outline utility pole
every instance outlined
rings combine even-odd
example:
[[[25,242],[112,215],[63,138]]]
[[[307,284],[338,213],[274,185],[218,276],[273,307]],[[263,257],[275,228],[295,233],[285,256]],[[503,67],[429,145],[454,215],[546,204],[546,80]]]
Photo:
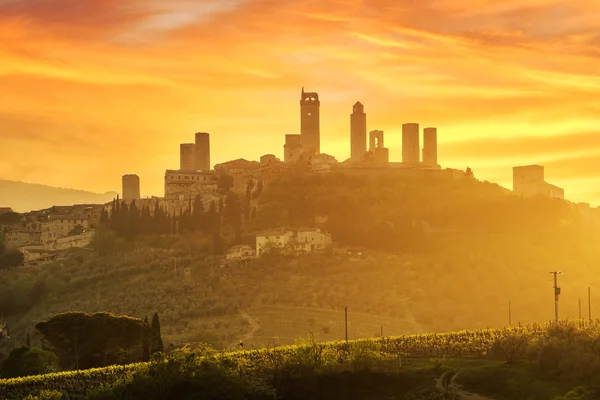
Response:
[[[589,320],[591,321],[592,318],[591,313],[591,289],[592,288],[588,287],[588,304]]]
[[[509,322],[509,326],[511,326],[511,302],[509,299],[508,306],[508,314]]]
[[[560,287],[557,286],[557,275],[562,275],[563,273],[559,271],[554,271],[549,273],[554,275],[554,287],[555,307],[555,322],[558,322],[558,304],[559,296],[561,292]]]
[[[346,344],[348,341],[348,307],[345,307],[345,338]]]

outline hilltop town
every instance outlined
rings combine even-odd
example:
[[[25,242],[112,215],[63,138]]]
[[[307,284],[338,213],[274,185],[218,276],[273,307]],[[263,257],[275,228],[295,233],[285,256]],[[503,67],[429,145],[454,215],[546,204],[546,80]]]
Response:
[[[166,169],[164,177],[164,197],[141,197],[140,190],[140,179],[135,173],[122,176],[122,194],[117,203],[56,206],[48,209],[15,215],[9,207],[0,208],[0,226],[7,248],[16,249],[24,255],[24,264],[55,260],[60,252],[73,247],[84,247],[90,243],[103,217],[109,218],[116,204],[134,205],[139,210],[147,210],[151,216],[159,209],[172,218],[194,213],[194,207],[201,207],[204,211],[214,207],[221,209],[229,193],[248,200],[244,207],[249,209],[241,215],[242,220],[256,214],[261,194],[273,181],[292,174],[316,174],[341,173],[347,176],[375,177],[384,172],[398,178],[425,178],[435,176],[451,179],[476,179],[468,166],[465,171],[442,167],[438,160],[438,130],[434,127],[426,127],[422,131],[418,123],[406,123],[402,125],[402,153],[400,162],[390,161],[389,149],[385,147],[384,130],[371,130],[367,135],[367,118],[364,105],[358,101],[353,105],[350,117],[350,139],[351,157],[339,163],[333,155],[321,153],[320,102],[318,92],[307,92],[302,88],[300,99],[300,134],[286,134],[283,146],[285,159],[281,160],[272,154],[265,154],[257,161],[238,159],[211,166],[210,133],[196,132],[194,143],[180,144],[180,165],[178,169]],[[330,246],[332,242],[331,235],[311,226],[295,232],[282,225],[274,232],[257,232],[253,245],[235,245],[226,255],[225,260],[243,260],[263,254],[265,246],[282,247],[291,252],[321,250]],[[542,196],[564,199],[564,190],[547,182],[542,165],[530,165],[513,167],[513,194],[523,196]],[[570,204],[584,219],[596,224],[600,220],[600,208],[592,208],[586,203]]]

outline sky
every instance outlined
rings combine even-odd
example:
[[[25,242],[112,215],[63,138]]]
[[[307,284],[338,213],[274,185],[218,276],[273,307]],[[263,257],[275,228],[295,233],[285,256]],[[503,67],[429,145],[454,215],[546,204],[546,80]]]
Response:
[[[142,195],[163,195],[165,169],[179,168],[179,144],[193,142],[195,131],[211,133],[211,164],[242,158],[257,160],[264,153],[282,157],[285,134],[300,133],[300,88],[318,92],[321,102],[321,150],[342,161],[350,156],[350,114],[355,101],[364,103],[368,130],[383,129],[391,161],[401,161],[401,124],[411,122],[438,128],[438,161],[443,167],[472,169],[478,179],[493,181],[511,189],[513,165],[544,164],[546,180],[564,188],[566,199],[600,205],[600,2],[594,0],[195,0],[0,0],[0,178],[101,192],[121,189],[121,175],[133,173],[140,175]]]

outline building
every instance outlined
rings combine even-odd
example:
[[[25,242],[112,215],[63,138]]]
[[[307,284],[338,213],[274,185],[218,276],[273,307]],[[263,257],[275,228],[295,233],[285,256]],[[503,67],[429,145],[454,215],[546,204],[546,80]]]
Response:
[[[331,246],[332,242],[332,237],[330,234],[321,232],[321,230],[317,228],[318,229],[302,229],[298,230],[296,236],[296,240],[298,243],[309,244],[310,246],[310,251],[318,251],[323,250]]]
[[[364,111],[364,107],[360,102],[356,102],[353,107],[353,112],[350,117],[351,143],[351,160],[362,161],[365,157],[367,150],[367,136],[366,115]]]
[[[58,239],[80,233],[84,230],[88,229],[89,221],[81,217],[73,216],[60,216],[57,215],[49,217],[48,220],[41,223],[41,240],[43,244],[56,241]]]
[[[216,191],[218,187],[218,175],[213,172],[207,171],[192,171],[166,170],[165,175],[165,197],[169,197],[175,195],[190,195],[194,196],[198,194],[206,193]]]
[[[13,208],[7,207],[0,207],[0,215],[7,213],[15,212],[11,209]]]
[[[331,171],[334,165],[338,163],[335,157],[327,154],[322,153],[320,154],[316,154],[310,157],[311,171],[316,172],[320,172]]]
[[[302,148],[301,135],[295,134],[285,134],[284,155],[284,163],[292,163],[298,161],[303,150]]]
[[[245,245],[237,245],[230,248],[226,255],[226,260],[245,260],[254,258],[255,254],[254,250],[251,246]]]
[[[210,156],[210,137],[209,133],[199,132],[195,134],[195,159],[196,161],[194,170],[205,171],[211,171]]]
[[[279,163],[282,161],[274,155],[272,154],[266,154],[260,157],[260,166],[262,167],[273,164],[274,163]]]
[[[521,166],[513,167],[513,192],[523,195],[529,196],[540,195],[556,198],[564,199],[564,189],[546,182],[544,175],[544,167],[539,165],[530,165],[526,166]]]
[[[275,230],[268,231],[258,234],[256,237],[256,255],[260,256],[267,252],[271,249],[277,248],[278,249],[285,250],[288,245],[292,240],[294,236],[293,232],[289,230],[283,229],[277,229]]]
[[[370,153],[369,160],[378,164],[385,164],[389,163],[389,149],[385,148],[384,143],[384,132],[380,130],[374,130],[369,133],[369,151]]]
[[[301,140],[304,151],[308,152],[311,154],[320,154],[320,103],[318,95],[316,92],[304,92],[304,87],[302,89],[300,104],[301,108]]]
[[[438,166],[437,157],[437,129],[433,127],[429,127],[424,129],[423,134],[423,140],[422,161],[425,166],[429,166],[434,167]]]
[[[185,144],[180,144],[180,170],[185,171],[192,171],[196,170],[196,143],[187,143]]]
[[[130,174],[122,176],[122,198],[125,200],[138,200],[141,198],[140,193],[140,180],[138,176],[134,174]]]
[[[38,229],[27,229],[20,227],[15,229],[10,229],[4,234],[5,238],[5,243],[7,247],[11,248],[15,248],[26,244],[33,243],[41,243],[41,231]]]
[[[406,123],[402,125],[402,163],[418,164],[420,161],[419,130],[419,124],[415,123]]]

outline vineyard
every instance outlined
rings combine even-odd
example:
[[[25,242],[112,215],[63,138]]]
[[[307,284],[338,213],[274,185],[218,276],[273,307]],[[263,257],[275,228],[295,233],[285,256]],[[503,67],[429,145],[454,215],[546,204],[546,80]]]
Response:
[[[439,334],[423,334],[349,341],[325,342],[312,341],[294,345],[248,351],[216,352],[209,354],[199,354],[189,353],[186,360],[193,359],[194,365],[199,366],[203,363],[211,362],[242,375],[268,377],[279,371],[285,366],[309,366],[315,370],[343,365],[352,366],[363,364],[367,367],[379,366],[385,368],[392,366],[401,367],[404,363],[420,358],[484,357],[491,347],[500,340],[518,337],[532,342],[548,333],[550,327],[537,324],[523,326],[516,326],[499,329],[464,331]],[[144,374],[157,363],[162,362],[157,359],[148,363],[141,363],[90,370],[66,372],[37,376],[4,380],[0,380],[0,399],[21,399],[38,393],[43,390],[57,390],[68,394],[69,399],[84,399],[89,390],[113,383],[135,375]],[[583,331],[596,331],[600,326],[600,321],[593,322],[561,323],[567,327],[574,327]],[[161,361],[168,363],[172,356],[168,356]]]

